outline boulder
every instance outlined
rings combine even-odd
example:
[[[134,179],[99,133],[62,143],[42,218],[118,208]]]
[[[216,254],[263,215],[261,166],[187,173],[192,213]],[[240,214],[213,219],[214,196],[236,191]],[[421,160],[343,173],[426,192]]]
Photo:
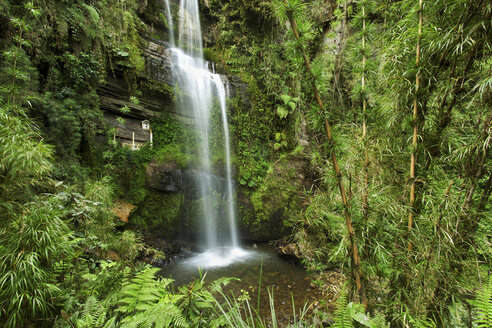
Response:
[[[126,223],[128,222],[128,219],[132,211],[132,210],[136,208],[136,206],[132,204],[119,201],[115,205],[111,210],[120,220]]]
[[[272,168],[260,186],[254,190],[245,190],[245,187],[239,191],[238,200],[238,205],[240,221],[240,230],[243,238],[252,241],[269,241],[279,239],[291,233],[288,220],[302,211],[303,206],[303,193],[299,191],[305,189],[310,189],[313,183],[313,176],[309,169],[309,159],[303,156],[289,155],[274,163]]]

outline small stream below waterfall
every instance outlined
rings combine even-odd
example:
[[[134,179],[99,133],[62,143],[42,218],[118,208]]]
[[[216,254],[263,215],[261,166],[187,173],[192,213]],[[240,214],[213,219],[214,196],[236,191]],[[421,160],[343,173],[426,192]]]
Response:
[[[261,299],[259,312],[262,318],[270,318],[271,316],[267,289],[273,290],[276,315],[280,322],[287,323],[292,316],[292,296],[294,301],[297,314],[307,301],[311,303],[320,298],[317,289],[312,286],[306,271],[298,264],[293,261],[281,258],[276,252],[274,247],[267,244],[261,244],[256,248],[249,248],[237,249],[231,253],[226,249],[210,251],[203,253],[191,253],[189,257],[177,260],[161,269],[161,275],[175,280],[174,285],[175,287],[192,282],[200,277],[199,267],[201,267],[202,275],[206,273],[205,280],[210,282],[223,277],[232,277],[239,278],[239,281],[233,281],[223,290],[228,294],[233,293],[236,298],[240,296],[243,291],[247,291],[250,297],[252,306],[257,303],[260,270],[262,270],[261,289],[260,295]],[[225,252],[226,256],[220,257]]]

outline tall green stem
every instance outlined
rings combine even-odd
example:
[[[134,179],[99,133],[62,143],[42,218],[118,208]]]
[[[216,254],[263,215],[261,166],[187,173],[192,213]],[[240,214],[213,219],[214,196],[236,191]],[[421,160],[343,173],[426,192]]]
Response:
[[[334,151],[334,143],[330,125],[326,117],[324,118],[325,132],[328,140],[330,155],[334,171],[340,191],[349,238],[351,245],[355,279],[357,291],[361,298],[366,311],[368,305],[367,298],[363,287],[362,280],[363,275],[361,269],[360,258],[356,241],[355,232],[353,226],[347,197],[342,178],[343,178],[337,158]],[[287,11],[287,16],[293,33],[297,41],[301,40],[298,31],[297,24],[292,11]],[[321,112],[324,108],[319,92],[314,79],[312,79],[312,86],[316,102]],[[303,59],[307,70],[310,75],[313,75],[309,58],[304,50],[302,50]],[[283,1],[287,6],[287,0]]]
[[[419,0],[419,22],[417,43],[416,52],[416,66],[417,70],[415,86],[415,92],[413,104],[413,126],[412,149],[410,168],[410,179],[411,183],[410,192],[410,206],[408,220],[408,236],[410,239],[410,234],[414,223],[415,203],[415,189],[416,181],[415,174],[418,132],[418,103],[419,99],[418,95],[420,84],[420,39],[422,34],[423,16],[423,0]],[[409,238],[408,245],[408,250],[412,251],[412,243]]]

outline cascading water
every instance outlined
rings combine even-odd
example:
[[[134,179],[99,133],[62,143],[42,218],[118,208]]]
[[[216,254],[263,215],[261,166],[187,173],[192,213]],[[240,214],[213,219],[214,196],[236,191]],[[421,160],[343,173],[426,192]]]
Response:
[[[230,149],[229,130],[227,121],[226,102],[226,93],[224,85],[222,82],[220,75],[213,74],[213,80],[216,86],[218,95],[220,102],[224,133],[225,144],[226,166],[227,195],[229,195],[228,208],[228,216],[231,235],[231,242],[233,247],[239,247],[238,240],[236,224],[235,211],[233,198],[233,194],[232,175],[231,170]]]
[[[180,89],[186,94],[180,99],[178,104],[181,110],[194,116],[195,126],[200,136],[200,143],[198,153],[201,165],[201,172],[198,181],[200,192],[203,221],[203,234],[201,242],[206,251],[198,256],[190,260],[191,264],[203,267],[227,265],[246,253],[239,248],[234,201],[233,196],[234,192],[232,180],[229,137],[229,132],[226,109],[226,92],[224,84],[220,76],[209,71],[209,63],[203,60],[203,54],[202,37],[199,16],[198,0],[180,0],[178,47],[174,47],[173,30],[170,31],[170,38],[174,77]],[[219,222],[219,212],[214,208],[219,199],[213,185],[211,170],[211,149],[209,140],[211,133],[210,119],[215,97],[218,101],[221,112],[223,131],[225,162],[226,184],[225,188],[227,207],[225,211],[228,223],[227,236],[217,230],[224,227]],[[173,25],[171,11],[169,5],[170,0],[166,0],[166,10],[170,29]]]
[[[174,34],[174,28],[172,16],[170,6],[170,1],[172,0],[164,0],[164,3],[166,11],[165,13],[169,31],[169,41],[172,47],[176,46],[175,45]]]

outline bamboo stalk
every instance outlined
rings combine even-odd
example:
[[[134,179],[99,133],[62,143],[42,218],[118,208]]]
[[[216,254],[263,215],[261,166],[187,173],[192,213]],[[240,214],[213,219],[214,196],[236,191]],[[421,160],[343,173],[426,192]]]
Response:
[[[423,0],[419,0],[419,20],[418,35],[416,53],[416,66],[418,70],[416,77],[416,87],[414,99],[413,104],[413,126],[412,149],[410,169],[410,179],[411,183],[410,192],[410,206],[408,220],[408,238],[410,238],[410,233],[412,229],[414,220],[415,204],[415,187],[416,183],[415,173],[416,159],[418,131],[418,121],[417,123],[418,115],[418,95],[420,84],[420,39],[422,34],[423,16]],[[412,243],[409,239],[408,244],[408,250],[411,251],[412,249]]]
[[[367,221],[368,211],[368,195],[369,189],[368,172],[369,160],[367,144],[367,103],[365,93],[365,76],[366,60],[365,34],[366,30],[365,7],[365,3],[366,2],[362,1],[363,28],[362,43],[362,50],[363,54],[362,63],[362,72],[361,83],[363,99],[363,143],[365,156],[364,165],[364,179],[363,194],[362,205],[363,219]]]
[[[363,275],[360,266],[360,258],[356,241],[355,232],[353,226],[347,198],[342,179],[342,174],[333,147],[333,138],[330,125],[326,117],[324,119],[325,131],[330,147],[330,155],[333,167],[337,180],[342,200],[344,211],[344,215],[346,222],[349,238],[351,244],[355,278],[357,291],[361,298],[365,309],[367,310],[368,303],[362,282]],[[296,39],[298,42],[300,39],[296,22],[291,12],[287,10],[287,15],[291,28]],[[316,101],[317,104],[321,111],[324,107],[314,80],[312,78],[312,86]],[[309,74],[312,74],[311,65],[308,56],[303,49],[302,52],[306,68]],[[283,0],[286,5],[288,0]]]

